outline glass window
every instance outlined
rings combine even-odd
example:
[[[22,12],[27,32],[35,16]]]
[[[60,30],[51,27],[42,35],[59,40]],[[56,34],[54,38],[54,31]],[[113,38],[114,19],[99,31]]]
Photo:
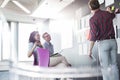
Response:
[[[65,20],[61,19],[63,20],[52,20],[50,23],[50,31],[55,34],[55,33],[60,35],[60,40],[61,38],[60,43],[62,44],[58,46],[61,46],[61,49],[71,48],[73,45],[73,38],[72,34],[73,36],[72,26],[75,24],[71,21],[73,20]],[[58,41],[57,39],[56,41]]]
[[[79,21],[81,21],[79,26],[78,24],[79,27],[81,24],[81,28],[81,29],[76,30],[77,36],[76,34],[78,44],[79,46],[79,55],[88,55],[89,43],[88,38],[89,40],[90,35],[89,37],[89,29],[90,31],[89,24],[89,20],[91,16],[91,14],[86,16],[85,16],[80,19]]]

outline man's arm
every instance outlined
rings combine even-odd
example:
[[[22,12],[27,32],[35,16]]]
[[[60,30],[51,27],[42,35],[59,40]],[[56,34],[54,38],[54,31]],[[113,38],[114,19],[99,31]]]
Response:
[[[111,13],[111,17],[114,18],[115,18],[115,14],[116,14],[120,13],[120,9],[118,8],[117,7],[114,11],[110,8],[112,7],[107,7],[106,10],[107,11],[110,13]]]
[[[98,31],[97,27],[94,22],[94,20],[90,20],[90,34],[89,32],[90,36],[90,40],[89,38],[90,42],[89,49],[89,57],[92,58],[91,54],[92,56],[92,50],[95,43],[97,37],[96,36],[96,35]]]
[[[90,41],[89,52],[89,57],[92,58],[92,50],[95,43],[94,41]]]
[[[44,50],[45,49],[47,49],[47,44],[45,42],[43,45]]]

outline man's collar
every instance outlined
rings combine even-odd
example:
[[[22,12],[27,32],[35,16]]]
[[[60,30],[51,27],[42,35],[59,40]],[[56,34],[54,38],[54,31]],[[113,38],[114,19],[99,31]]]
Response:
[[[95,9],[97,10],[92,10],[93,15],[94,14],[100,11],[100,9]]]
[[[48,41],[44,42],[48,44],[48,45],[52,43],[50,42],[46,42]]]

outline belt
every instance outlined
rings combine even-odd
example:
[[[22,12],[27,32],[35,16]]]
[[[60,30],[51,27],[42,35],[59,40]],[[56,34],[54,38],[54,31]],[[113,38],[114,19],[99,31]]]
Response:
[[[103,40],[114,39],[115,39],[115,36],[109,36],[103,39],[97,40],[98,42]]]
[[[107,37],[103,40],[110,39],[115,39],[115,36],[110,36],[108,37]]]

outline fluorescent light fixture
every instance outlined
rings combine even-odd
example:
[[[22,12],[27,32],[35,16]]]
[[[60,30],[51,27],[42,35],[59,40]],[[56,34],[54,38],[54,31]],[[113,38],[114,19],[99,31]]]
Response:
[[[10,0],[4,0],[2,4],[1,3],[1,8],[4,8]]]
[[[22,9],[24,11],[27,13],[31,13],[29,10],[17,1],[12,1],[12,2]]]

